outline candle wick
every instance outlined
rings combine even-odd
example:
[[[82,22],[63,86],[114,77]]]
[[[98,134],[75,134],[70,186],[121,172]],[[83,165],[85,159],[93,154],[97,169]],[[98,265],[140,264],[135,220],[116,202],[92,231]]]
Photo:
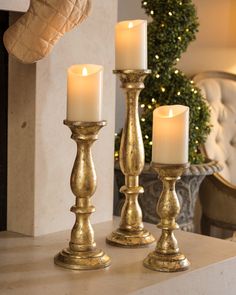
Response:
[[[133,22],[129,22],[128,27],[129,29],[133,28]]]
[[[88,71],[86,67],[84,67],[82,71],[82,76],[88,76]]]
[[[171,109],[170,108],[168,116],[171,117],[173,117],[173,110]]]

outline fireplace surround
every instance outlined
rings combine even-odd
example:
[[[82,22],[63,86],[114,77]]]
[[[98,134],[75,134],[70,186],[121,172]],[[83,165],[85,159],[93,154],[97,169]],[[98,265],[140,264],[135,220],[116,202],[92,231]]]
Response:
[[[4,47],[2,40],[3,34],[6,29],[7,29],[9,21],[9,13],[4,11],[0,11],[0,230],[6,230],[7,218],[7,123],[8,101],[8,56],[7,52]]]
[[[112,219],[113,196],[113,173],[114,167],[113,158],[114,144],[113,140],[114,134],[115,102],[115,79],[112,73],[114,66],[114,48],[109,45],[114,43],[114,28],[117,18],[117,0],[110,1],[102,0],[94,0],[91,15],[80,27],[66,34],[55,47],[51,55],[35,64],[26,65],[19,62],[10,56],[8,70],[8,132],[7,136],[8,142],[8,169],[7,201],[8,205],[7,212],[7,230],[21,233],[26,235],[37,236],[71,228],[75,218],[68,210],[75,200],[70,188],[70,175],[76,152],[75,145],[69,140],[70,132],[63,124],[66,114],[66,69],[73,64],[86,63],[91,63],[104,65],[104,72],[103,119],[109,123],[101,132],[99,140],[93,147],[94,160],[98,178],[98,187],[93,199],[96,211],[92,219],[93,223],[107,221]],[[21,10],[13,5],[30,3],[28,1],[10,1],[0,0],[0,9],[14,11]],[[10,12],[10,22],[14,22],[19,17],[19,13]],[[104,10],[110,17],[104,19]],[[28,8],[24,5],[22,12]]]

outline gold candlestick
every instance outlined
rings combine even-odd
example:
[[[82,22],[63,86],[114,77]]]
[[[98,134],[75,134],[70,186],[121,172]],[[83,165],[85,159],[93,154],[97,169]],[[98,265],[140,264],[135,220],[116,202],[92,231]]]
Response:
[[[128,247],[142,247],[155,241],[154,237],[143,227],[142,218],[142,212],[138,202],[138,195],[143,192],[143,187],[139,186],[139,176],[143,169],[145,159],[144,152],[144,148],[139,118],[138,101],[141,90],[145,87],[143,82],[145,78],[151,71],[149,70],[117,70],[113,72],[119,75],[121,82],[121,88],[123,88],[126,94],[127,111],[125,124],[123,129],[119,156],[120,166],[122,171],[125,176],[125,185],[121,187],[120,191],[125,194],[126,198],[121,214],[121,220],[119,228],[107,237],[107,243],[115,246]]]
[[[184,170],[189,167],[189,164],[171,165],[152,163],[152,167],[159,175],[159,177],[163,183],[163,189],[157,205],[157,213],[161,219],[160,223],[158,224],[158,228],[162,229],[161,237],[159,239],[155,251],[151,253],[145,258],[144,262],[144,266],[150,269],[158,271],[167,272],[173,272],[182,271],[188,269],[190,264],[186,257],[179,250],[178,243],[174,235],[173,230],[180,228],[176,222],[176,218],[180,211],[180,206],[178,198],[175,190],[175,186],[176,182],[181,176]]]
[[[71,239],[68,248],[63,250],[55,256],[54,260],[57,265],[67,268],[77,270],[105,268],[110,265],[111,259],[101,250],[96,248],[96,244],[94,240],[94,232],[90,222],[90,216],[95,210],[94,206],[91,205],[90,199],[96,189],[96,174],[91,152],[92,143],[97,140],[99,130],[106,125],[106,121],[94,122],[77,122],[64,120],[64,124],[70,128],[72,132],[71,138],[77,143],[77,154],[71,176],[71,188],[73,193],[76,197],[76,204],[70,209],[76,216],[76,221],[71,232]]]

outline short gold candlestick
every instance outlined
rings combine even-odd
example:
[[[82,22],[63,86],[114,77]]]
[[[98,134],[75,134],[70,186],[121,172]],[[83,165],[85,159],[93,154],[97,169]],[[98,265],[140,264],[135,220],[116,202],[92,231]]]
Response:
[[[178,198],[175,190],[175,186],[176,182],[181,176],[183,172],[190,164],[170,165],[152,163],[152,167],[159,175],[159,177],[163,183],[163,190],[159,199],[157,206],[157,212],[161,219],[160,223],[158,224],[158,228],[162,229],[161,237],[159,239],[155,251],[151,253],[145,258],[144,262],[144,266],[150,269],[158,271],[167,272],[173,272],[182,271],[188,269],[190,264],[186,257],[179,250],[178,243],[174,235],[173,230],[180,228],[176,222],[176,218],[180,211],[180,206]]]
[[[123,174],[125,175],[125,185],[121,187],[120,191],[125,194],[126,198],[121,214],[121,220],[119,228],[107,237],[107,243],[115,246],[126,247],[142,247],[154,242],[155,240],[153,236],[144,228],[142,221],[142,212],[138,202],[138,195],[143,192],[143,188],[139,184],[139,176],[143,169],[145,159],[144,152],[144,148],[139,118],[138,100],[141,90],[145,87],[143,82],[145,78],[151,71],[149,70],[117,70],[113,72],[119,75],[121,82],[121,88],[123,88],[126,94],[126,119],[122,134],[119,157],[120,166]]]
[[[96,189],[96,174],[91,152],[92,143],[97,140],[99,130],[106,125],[106,121],[92,122],[84,122],[64,121],[64,124],[70,128],[72,132],[71,138],[77,143],[77,155],[74,164],[71,176],[71,188],[73,193],[76,197],[76,204],[70,209],[76,216],[76,221],[71,232],[71,237],[69,247],[63,250],[55,256],[54,260],[57,265],[67,268],[77,270],[105,268],[110,265],[110,258],[101,250],[96,248],[96,244],[94,240],[94,232],[90,222],[90,216],[95,210],[94,206],[91,205],[90,199]]]

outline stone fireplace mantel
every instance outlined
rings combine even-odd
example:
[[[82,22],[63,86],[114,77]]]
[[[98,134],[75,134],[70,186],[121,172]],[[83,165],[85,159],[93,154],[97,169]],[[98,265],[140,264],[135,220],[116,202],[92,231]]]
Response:
[[[29,6],[30,0],[0,0],[0,10],[12,11],[19,12],[23,12],[27,11],[27,10]]]
[[[70,138],[70,131],[63,124],[66,114],[66,84],[67,68],[73,64],[86,63],[100,64],[104,66],[103,118],[108,124],[100,133],[99,139],[93,147],[93,152],[98,181],[98,186],[92,201],[96,208],[96,212],[92,218],[93,223],[111,220],[113,208],[114,135],[115,111],[115,77],[112,73],[114,66],[114,29],[117,19],[117,0],[93,0],[92,11],[89,18],[79,27],[66,34],[54,48],[53,52],[49,56],[34,64],[22,64],[10,56],[9,60],[8,123],[8,169],[7,230],[32,236],[36,236],[72,228],[74,221],[74,216],[70,211],[70,207],[74,205],[75,199],[70,188],[70,176],[76,153],[76,146]],[[14,22],[19,16],[18,12],[27,10],[29,1],[0,0],[0,10],[10,10],[10,23]],[[109,18],[103,18],[105,10]]]

